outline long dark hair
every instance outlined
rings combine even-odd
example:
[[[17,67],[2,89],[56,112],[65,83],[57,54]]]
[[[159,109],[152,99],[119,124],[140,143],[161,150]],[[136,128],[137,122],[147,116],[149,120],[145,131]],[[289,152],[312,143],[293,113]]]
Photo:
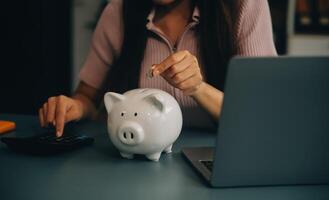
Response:
[[[223,90],[225,76],[228,60],[234,55],[233,32],[233,23],[234,19],[233,15],[235,8],[234,1],[228,0],[190,0],[200,9],[200,21],[196,28],[198,37],[198,50],[202,60],[198,61],[204,65],[207,82],[220,90]],[[147,18],[153,6],[152,0],[123,0],[124,39],[120,57],[116,59],[108,74],[108,78],[106,82],[106,90],[122,93],[130,89],[138,88],[138,86],[141,63],[144,57],[144,51],[146,44],[148,33],[146,28]]]

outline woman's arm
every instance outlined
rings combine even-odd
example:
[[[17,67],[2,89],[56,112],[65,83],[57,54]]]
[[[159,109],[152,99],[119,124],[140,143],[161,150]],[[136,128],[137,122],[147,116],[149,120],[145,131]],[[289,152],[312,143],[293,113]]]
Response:
[[[95,105],[96,99],[96,95],[98,94],[98,90],[97,89],[90,86],[82,81],[81,81],[78,86],[76,90],[74,96],[73,94],[72,98],[77,100],[81,102],[82,105],[81,106],[82,114],[81,118],[93,118],[95,117],[97,113],[96,104]]]
[[[267,0],[239,0],[240,5],[236,26],[236,37],[235,35],[236,43],[237,55],[244,56],[276,56],[277,54],[274,43],[272,31],[272,24],[269,6]],[[224,93],[218,90],[212,86],[206,83],[200,85],[200,87],[195,93],[191,95],[197,102],[217,120],[221,112],[224,97]]]
[[[202,107],[209,113],[210,113],[214,120],[218,120],[219,117],[222,109],[222,106],[224,97],[224,93],[207,83],[203,82],[195,92],[191,94],[191,97]]]

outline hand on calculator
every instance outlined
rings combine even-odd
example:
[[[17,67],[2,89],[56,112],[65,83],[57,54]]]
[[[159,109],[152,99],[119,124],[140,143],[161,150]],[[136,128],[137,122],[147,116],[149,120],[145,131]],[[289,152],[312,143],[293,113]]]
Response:
[[[45,102],[41,108],[39,110],[39,117],[40,123],[42,127],[47,127],[52,124],[55,128],[55,133],[57,137],[61,137],[63,135],[64,127],[65,123],[72,121],[75,121],[81,119],[83,115],[83,107],[82,103],[78,100],[68,97],[61,95],[60,96],[54,97],[50,97],[47,102]]]
[[[73,150],[88,145],[92,144],[94,140],[93,138],[88,136],[76,133],[76,131],[68,125],[69,126],[65,132],[60,138],[55,135],[54,129],[49,128],[40,130],[42,131],[35,136],[25,137],[2,137],[1,140],[4,143],[11,149],[15,151],[20,153],[42,155],[54,154],[61,153]]]

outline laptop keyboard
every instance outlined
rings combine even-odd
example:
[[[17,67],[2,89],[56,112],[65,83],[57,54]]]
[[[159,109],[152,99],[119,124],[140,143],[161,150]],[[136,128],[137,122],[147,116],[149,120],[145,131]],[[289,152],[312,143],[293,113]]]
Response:
[[[213,161],[206,161],[200,160],[201,164],[203,164],[211,173],[213,169]]]

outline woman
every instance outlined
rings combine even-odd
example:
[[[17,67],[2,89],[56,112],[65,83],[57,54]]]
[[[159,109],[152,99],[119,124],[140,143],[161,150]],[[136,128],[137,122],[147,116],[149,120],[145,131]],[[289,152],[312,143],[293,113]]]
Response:
[[[177,99],[182,108],[185,126],[190,126],[207,128],[214,127],[219,116],[224,95],[223,90],[226,69],[229,59],[235,55],[246,56],[275,56],[276,52],[273,42],[270,13],[267,1],[263,0],[239,0],[235,1],[225,0],[139,0],[112,0],[103,12],[94,34],[89,54],[80,74],[81,81],[73,97],[59,96],[49,98],[39,111],[40,122],[42,126],[53,124],[56,128],[57,137],[63,134],[64,124],[70,121],[95,116],[97,112],[97,102],[106,90],[122,92],[139,87],[158,88],[168,92]],[[146,76],[150,70],[152,78]]]

